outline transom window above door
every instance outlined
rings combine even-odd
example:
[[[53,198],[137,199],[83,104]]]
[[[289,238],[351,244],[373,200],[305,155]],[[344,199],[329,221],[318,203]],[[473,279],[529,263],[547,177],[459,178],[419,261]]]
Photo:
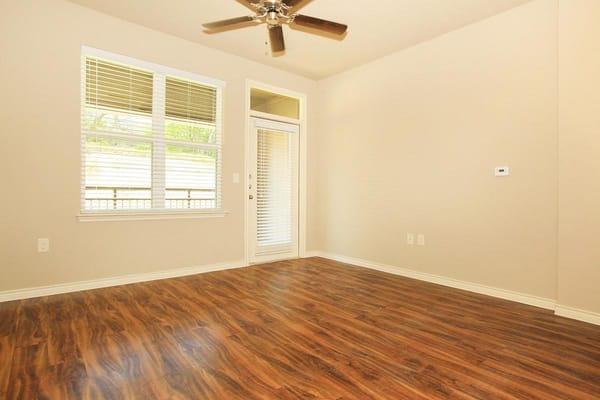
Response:
[[[250,97],[251,102],[250,107],[253,112],[268,114],[295,120],[300,120],[300,99],[256,88],[251,88]]]
[[[221,166],[222,152],[221,113],[222,83],[180,71],[91,49],[84,49],[82,57],[82,172],[81,205],[82,213],[112,213],[150,211],[217,211],[221,209]]]

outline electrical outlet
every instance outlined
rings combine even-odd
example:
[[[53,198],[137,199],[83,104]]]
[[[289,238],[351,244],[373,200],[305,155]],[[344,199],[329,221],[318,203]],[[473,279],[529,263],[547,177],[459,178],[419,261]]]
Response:
[[[418,246],[425,246],[425,235],[423,234],[418,234],[417,238],[417,242]]]
[[[407,245],[412,246],[414,246],[415,242],[415,235],[412,233],[408,233],[407,236]]]
[[[50,243],[48,238],[39,238],[37,244],[37,249],[39,253],[44,253],[49,252],[50,248]]]

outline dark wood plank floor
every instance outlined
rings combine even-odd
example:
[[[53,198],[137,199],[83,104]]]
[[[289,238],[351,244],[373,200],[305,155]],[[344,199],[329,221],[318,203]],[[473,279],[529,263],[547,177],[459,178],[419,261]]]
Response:
[[[549,311],[315,258],[187,277],[0,304],[0,399],[412,399],[600,399],[600,327],[556,317]]]

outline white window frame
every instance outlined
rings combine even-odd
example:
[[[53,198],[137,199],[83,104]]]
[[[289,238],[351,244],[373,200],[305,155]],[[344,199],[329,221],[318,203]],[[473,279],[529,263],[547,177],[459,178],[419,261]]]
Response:
[[[223,193],[222,188],[223,166],[222,157],[224,141],[223,128],[223,96],[226,83],[223,81],[156,64],[82,45],[81,57],[84,64],[86,57],[95,57],[151,71],[154,75],[153,112],[153,125],[155,132],[162,132],[165,122],[165,115],[159,111],[164,108],[166,99],[160,99],[157,95],[158,85],[164,85],[167,76],[193,81],[215,88],[217,93],[216,106],[216,125],[218,141],[217,152],[218,161],[216,181],[217,201],[219,208],[213,209],[168,209],[155,207],[155,201],[163,196],[157,195],[158,191],[164,191],[164,185],[160,187],[153,184],[152,191],[153,209],[141,210],[85,210],[85,175],[83,163],[81,167],[80,208],[78,220],[82,222],[139,220],[156,219],[206,218],[223,217],[228,213],[223,208]],[[82,164],[84,159],[85,143],[83,126],[80,126],[81,154]],[[85,107],[86,91],[85,85],[82,83],[80,103],[82,114]],[[152,173],[155,177],[158,170],[164,175],[164,169],[154,169],[157,153],[153,145]],[[82,68],[82,82],[85,82],[85,68]],[[164,183],[164,177],[155,180]],[[161,145],[162,141],[156,142],[152,142]],[[160,156],[164,159],[164,153]]]

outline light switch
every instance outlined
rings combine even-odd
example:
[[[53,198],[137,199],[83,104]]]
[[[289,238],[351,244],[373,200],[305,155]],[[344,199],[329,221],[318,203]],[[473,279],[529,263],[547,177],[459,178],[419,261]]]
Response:
[[[408,233],[407,236],[407,245],[412,246],[414,246],[415,242],[415,235],[412,233]]]
[[[423,234],[419,234],[417,237],[417,242],[418,246],[425,246],[425,235]]]
[[[234,184],[239,184],[240,182],[240,174],[238,173],[234,173],[233,175],[233,179],[232,179]]]

